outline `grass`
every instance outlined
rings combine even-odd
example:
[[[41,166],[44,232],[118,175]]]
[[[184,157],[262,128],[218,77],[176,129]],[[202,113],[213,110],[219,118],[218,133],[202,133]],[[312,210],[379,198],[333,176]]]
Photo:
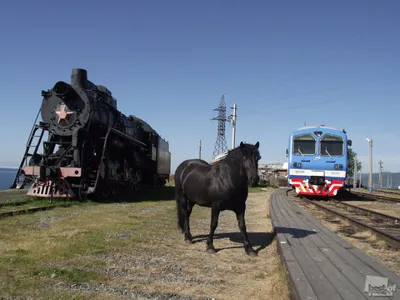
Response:
[[[122,299],[119,291],[126,290],[136,293],[152,293],[166,297],[165,293],[185,295],[214,296],[218,299],[227,299],[239,295],[249,295],[251,299],[262,299],[266,298],[287,299],[286,283],[276,251],[275,241],[269,245],[271,225],[269,220],[265,222],[268,193],[252,193],[249,197],[249,216],[246,221],[250,237],[260,251],[258,258],[250,258],[244,253],[234,214],[227,212],[221,214],[215,242],[216,248],[223,249],[212,257],[205,252],[205,242],[201,239],[195,245],[186,245],[176,223],[175,203],[173,199],[173,187],[170,182],[166,187],[143,193],[134,198],[122,200],[118,203],[98,202],[81,203],[68,208],[61,208],[29,215],[24,215],[0,220],[0,296],[5,297],[29,296],[35,299],[104,299]],[[198,236],[208,234],[211,210],[196,206],[193,211],[191,222],[192,234]],[[104,292],[79,289],[82,283]]]
[[[21,293],[21,288],[30,295],[33,289],[40,289],[46,296],[46,281],[51,278],[55,278],[68,282],[99,280],[106,278],[95,271],[79,268],[94,265],[99,266],[103,263],[100,259],[86,260],[85,257],[113,252],[128,245],[142,241],[150,235],[148,226],[155,221],[147,220],[148,216],[139,214],[140,210],[155,207],[155,202],[141,202],[129,210],[127,205],[117,205],[101,204],[93,206],[75,206],[71,208],[58,208],[53,211],[21,216],[0,220],[0,238],[3,242],[0,246],[0,295],[16,296]],[[118,239],[117,232],[127,231],[132,237],[125,241]],[[71,266],[57,267],[48,267],[69,260],[74,260]],[[168,212],[174,209],[170,206]],[[27,276],[30,280],[25,280]]]

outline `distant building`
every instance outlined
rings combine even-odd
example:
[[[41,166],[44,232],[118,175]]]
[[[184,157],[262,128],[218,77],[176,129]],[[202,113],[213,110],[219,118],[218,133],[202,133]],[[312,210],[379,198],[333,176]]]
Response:
[[[269,176],[278,177],[286,177],[287,175],[287,162],[283,162],[285,163],[275,163],[263,164],[259,164],[259,176],[264,176],[271,177]]]
[[[281,186],[283,186],[287,184],[287,162],[281,163],[277,163],[259,164],[259,173],[260,181],[266,183],[274,184],[275,183]]]

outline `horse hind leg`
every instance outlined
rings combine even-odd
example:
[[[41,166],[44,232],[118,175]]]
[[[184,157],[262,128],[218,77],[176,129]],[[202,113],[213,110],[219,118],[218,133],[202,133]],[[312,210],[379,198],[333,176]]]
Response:
[[[186,201],[187,205],[187,212],[185,216],[185,242],[191,244],[193,243],[192,236],[190,230],[190,215],[191,215],[194,204],[192,203],[187,199]]]
[[[207,240],[207,247],[206,251],[209,253],[213,254],[217,252],[216,251],[213,244],[213,239],[215,231],[218,225],[218,221],[220,213],[220,209],[218,207],[212,206],[211,213],[211,218],[210,231]]]
[[[249,240],[246,228],[245,219],[245,209],[239,211],[235,211],[238,223],[239,228],[244,240],[244,248],[247,254],[251,256],[257,256],[257,252],[253,249],[251,244]]]

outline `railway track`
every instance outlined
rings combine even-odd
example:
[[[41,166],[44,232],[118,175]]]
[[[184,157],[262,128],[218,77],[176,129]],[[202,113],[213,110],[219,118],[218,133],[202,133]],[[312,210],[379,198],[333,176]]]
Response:
[[[374,193],[370,194],[370,193],[356,191],[352,190],[350,193],[362,198],[367,199],[378,201],[392,202],[399,203],[400,205],[400,193],[398,197],[385,195],[381,194]]]
[[[43,211],[51,210],[58,207],[70,207],[76,204],[76,201],[68,201],[57,199],[39,199],[27,196],[27,190],[19,190],[13,191],[7,190],[5,191],[0,191],[0,219],[26,214],[30,214],[38,212]]]
[[[40,211],[44,211],[53,209],[59,207],[68,207],[72,206],[72,204],[65,203],[61,204],[48,205],[38,206],[32,206],[24,207],[18,208],[20,209],[10,208],[4,211],[0,211],[0,219],[25,214],[34,213]],[[21,204],[21,206],[24,206],[24,204]]]
[[[375,192],[381,193],[385,194],[394,195],[398,197],[400,197],[400,192],[396,191],[384,190],[375,190]]]
[[[335,200],[321,201],[316,201],[302,196],[299,198],[305,201],[324,211],[339,217],[342,219],[346,220],[355,226],[363,230],[367,229],[371,231],[379,238],[386,241],[389,246],[400,250],[400,218],[388,215],[339,201]]]

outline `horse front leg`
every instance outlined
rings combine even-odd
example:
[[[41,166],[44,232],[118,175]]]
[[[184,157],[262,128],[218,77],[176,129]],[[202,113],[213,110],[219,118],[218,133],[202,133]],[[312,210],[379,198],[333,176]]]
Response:
[[[245,219],[245,209],[235,212],[236,214],[237,219],[239,228],[244,240],[244,248],[247,254],[251,256],[257,256],[257,252],[253,249],[251,244],[249,240],[246,228]]]
[[[218,220],[220,212],[220,211],[219,207],[213,206],[211,209],[211,219],[210,230],[209,235],[207,239],[207,247],[206,251],[211,254],[217,253],[216,252],[216,251],[213,244],[213,240],[214,234],[218,224]]]

